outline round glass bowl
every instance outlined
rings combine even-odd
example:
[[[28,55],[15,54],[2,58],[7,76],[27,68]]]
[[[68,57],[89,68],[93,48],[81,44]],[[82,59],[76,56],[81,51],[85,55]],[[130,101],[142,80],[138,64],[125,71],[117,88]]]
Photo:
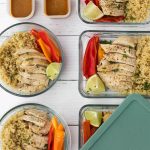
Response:
[[[25,22],[23,23],[21,23],[15,24],[9,27],[0,33],[0,47],[4,41],[11,37],[14,33],[21,32],[29,31],[33,29],[40,30],[40,29],[45,30],[57,45],[60,50],[62,58],[62,63],[61,68],[59,74],[56,79],[52,81],[50,80],[47,87],[43,90],[37,93],[30,94],[26,94],[18,92],[19,91],[12,90],[12,88],[4,83],[3,83],[2,79],[0,82],[0,86],[6,91],[14,95],[22,97],[29,97],[36,96],[45,92],[53,86],[58,79],[62,70],[63,63],[63,59],[62,48],[60,44],[60,43],[57,38],[51,31],[44,27],[40,25],[35,23]]]
[[[56,116],[58,119],[60,123],[62,123],[65,129],[65,146],[64,150],[71,150],[71,136],[69,128],[67,124],[61,116],[57,114],[54,110],[50,109],[50,108],[40,104],[30,103],[28,104],[23,104],[15,107],[11,109],[6,113],[4,115],[0,120],[0,135],[1,133],[4,125],[8,120],[8,119],[14,115],[18,112],[22,111],[26,109],[33,108],[37,108],[35,109],[41,110],[47,112],[50,118],[53,116]],[[0,149],[2,149],[2,140],[0,140]]]

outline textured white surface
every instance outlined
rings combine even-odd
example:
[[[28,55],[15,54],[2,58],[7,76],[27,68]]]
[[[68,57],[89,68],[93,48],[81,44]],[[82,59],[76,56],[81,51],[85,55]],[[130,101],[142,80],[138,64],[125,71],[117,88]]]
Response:
[[[50,107],[62,115],[68,123],[70,127],[72,138],[72,150],[78,150],[78,117],[79,111],[82,106],[86,104],[118,104],[124,99],[86,99],[81,96],[78,91],[78,43],[79,35],[85,30],[93,30],[91,29],[98,30],[144,30],[146,31],[150,29],[149,24],[141,27],[135,26],[127,27],[121,26],[123,27],[115,26],[87,25],[80,20],[78,16],[78,10],[77,6],[78,6],[77,0],[72,0],[72,8],[71,14],[68,18],[64,19],[50,19],[43,15],[43,0],[36,0],[36,10],[34,16],[28,21],[38,23],[46,27],[56,34],[62,45],[65,59],[65,65],[62,73],[59,80],[50,90],[43,94],[39,96],[31,98],[24,98],[16,97],[5,92],[4,90],[0,89],[0,98],[1,102],[0,111],[0,117],[7,111],[11,108],[17,105],[24,103],[32,102],[36,103],[40,103]],[[7,9],[7,0],[0,0],[0,32],[9,26],[19,22],[11,17],[9,15]]]

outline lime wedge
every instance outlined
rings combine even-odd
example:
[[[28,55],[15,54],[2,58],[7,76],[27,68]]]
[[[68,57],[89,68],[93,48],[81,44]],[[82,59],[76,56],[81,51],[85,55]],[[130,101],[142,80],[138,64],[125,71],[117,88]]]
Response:
[[[48,66],[46,70],[46,73],[49,78],[49,79],[54,80],[56,79],[60,71],[61,67],[62,64],[60,63],[52,63],[49,65]]]
[[[103,17],[104,14],[103,13],[99,8],[100,7],[97,7],[91,0],[86,6],[83,11],[83,15],[88,19],[92,20],[96,20],[102,17]]]
[[[105,87],[104,84],[97,74],[96,74],[92,76],[88,79],[88,80],[86,84],[85,91],[90,94],[96,94],[94,95],[99,94],[105,91]]]
[[[102,112],[92,111],[93,110],[89,111],[85,111],[84,113],[86,120],[89,120],[91,125],[95,127],[99,127],[101,125],[102,121]]]

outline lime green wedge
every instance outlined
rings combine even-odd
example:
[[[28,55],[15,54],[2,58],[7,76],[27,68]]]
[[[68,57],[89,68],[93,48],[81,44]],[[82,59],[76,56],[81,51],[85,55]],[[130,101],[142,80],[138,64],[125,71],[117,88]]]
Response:
[[[91,0],[86,6],[83,11],[83,15],[88,19],[93,20],[101,19],[99,18],[103,17],[104,14],[103,13],[99,8],[100,7],[97,7]]]
[[[53,63],[49,64],[46,70],[46,73],[49,78],[49,79],[54,80],[56,79],[59,74],[61,67],[62,64],[60,63]]]
[[[102,112],[100,112],[89,110],[91,111],[85,111],[84,113],[86,120],[89,120],[91,125],[95,127],[99,127],[101,125],[102,121]]]
[[[85,89],[86,92],[90,94],[95,94],[96,95],[101,93],[105,91],[105,87],[104,84],[97,74],[96,74],[92,76],[87,80],[87,81]]]

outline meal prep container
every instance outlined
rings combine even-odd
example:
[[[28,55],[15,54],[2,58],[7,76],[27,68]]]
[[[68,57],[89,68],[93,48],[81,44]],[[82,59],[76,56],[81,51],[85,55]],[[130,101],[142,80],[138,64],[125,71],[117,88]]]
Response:
[[[150,22],[150,16],[148,17],[146,21],[139,23],[133,23],[119,22],[118,23],[114,22],[108,22],[110,23],[104,22],[97,22],[91,21],[87,19],[83,16],[83,10],[86,5],[85,6],[84,0],[78,0],[78,14],[80,19],[84,22],[88,24],[92,24],[103,25],[129,25],[127,26],[134,25],[140,25],[149,24]]]
[[[11,7],[12,3],[11,5],[12,1],[11,3],[12,0],[7,1],[9,2],[9,8],[8,6],[9,12],[9,14],[14,18],[18,20],[27,20],[31,18],[31,16],[32,18],[35,12],[35,0],[32,0],[32,12],[30,13],[31,14],[25,17],[17,17],[13,16],[11,11]]]
[[[7,86],[3,83],[2,82],[1,80],[0,83],[0,87],[2,88],[9,93],[17,96],[24,97],[30,97],[39,95],[45,92],[53,86],[58,79],[61,73],[63,65],[63,59],[62,48],[60,43],[55,35],[48,29],[43,26],[40,25],[35,23],[25,22],[23,23],[21,23],[15,24],[9,27],[0,33],[0,45],[11,36],[15,33],[17,32],[28,31],[32,30],[33,28],[39,30],[37,29],[42,29],[46,31],[48,31],[46,32],[50,34],[49,35],[54,41],[55,42],[56,42],[58,47],[59,47],[61,53],[62,59],[62,63],[61,67],[60,72],[56,79],[52,81],[49,81],[48,87],[44,90],[38,93],[29,95],[21,94],[19,94],[11,89],[11,88]]]
[[[119,36],[150,36],[150,32],[146,31],[137,31],[139,32],[133,31],[100,31],[88,30],[90,31],[85,31],[80,35],[79,42],[79,77],[78,88],[80,93],[83,97],[90,98],[119,98],[126,97],[126,95],[122,95],[116,92],[114,92],[108,89],[106,89],[106,91],[98,95],[94,95],[86,93],[84,89],[85,89],[86,80],[84,76],[83,77],[82,67],[83,59],[87,44],[89,39],[94,35],[100,36],[100,39],[103,40],[109,40],[107,41],[113,40]],[[147,97],[149,97],[148,95]]]
[[[70,15],[71,11],[71,0],[67,0],[68,2],[68,13],[64,15],[48,15],[46,12],[46,0],[44,0],[44,13],[48,18],[55,19],[56,18],[57,19],[62,18],[66,18]]]
[[[85,111],[89,110],[101,112],[114,112],[114,111],[117,107],[117,105],[87,105],[83,106],[80,110],[79,115],[79,147],[78,145],[79,149],[83,146],[84,143],[83,142],[83,132],[82,123],[85,119],[84,114]]]
[[[0,120],[0,134],[2,129],[2,128],[6,122],[11,116],[20,111],[26,109],[32,108],[36,108],[40,110],[42,110],[46,112],[48,112],[49,117],[56,116],[63,125],[65,129],[65,150],[71,150],[71,137],[69,128],[67,124],[62,117],[53,110],[50,108],[43,105],[33,103],[29,103],[27,104],[23,104],[15,107],[11,109],[7,112],[4,115]],[[2,146],[1,140],[0,143],[0,150]]]
[[[110,117],[96,132],[87,142],[81,149],[82,150],[95,150],[100,149],[107,150],[111,148],[113,150],[141,150],[141,149],[145,150],[149,149],[150,145],[149,139],[150,137],[150,132],[149,128],[150,124],[150,105],[149,101],[148,101],[141,96],[137,94],[133,94],[133,95],[128,96],[124,102],[120,105]]]

